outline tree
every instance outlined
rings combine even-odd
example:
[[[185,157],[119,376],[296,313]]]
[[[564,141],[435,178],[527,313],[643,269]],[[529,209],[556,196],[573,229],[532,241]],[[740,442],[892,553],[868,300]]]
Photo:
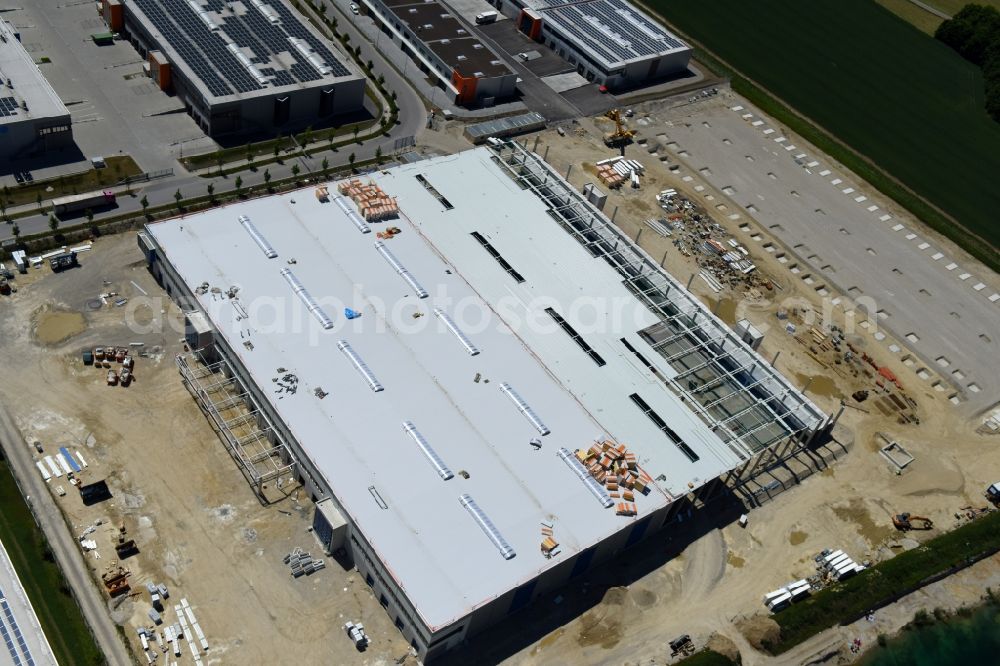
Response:
[[[212,184],[211,181],[207,186],[207,192],[210,198],[210,201],[214,202],[215,201],[214,196],[215,187],[213,182]]]
[[[144,195],[141,199],[140,202],[144,216],[146,216],[149,203],[147,196]]]
[[[224,160],[221,154],[217,155],[216,160],[220,176],[223,175],[222,166],[223,168]]]
[[[292,175],[297,178],[301,170],[298,164],[293,164],[291,171]]]
[[[384,86],[385,80],[385,78],[383,74],[379,74],[377,78],[377,82],[379,86],[380,87]]]
[[[59,219],[53,214],[49,214],[49,227],[51,231],[55,232],[58,228],[59,224]]]
[[[86,220],[87,218],[88,223],[92,223],[94,218],[94,214],[92,210],[93,209],[88,208],[85,212]]]
[[[302,141],[303,147],[307,145],[312,142],[312,126],[308,126],[305,130],[302,135]]]
[[[237,176],[234,183],[237,191],[238,196],[242,196],[242,191],[243,181],[241,176]]]
[[[353,129],[353,136],[355,141],[359,143],[358,140],[358,135],[360,130],[360,126],[356,124]]]
[[[15,223],[12,228],[11,230],[12,234],[16,240],[18,240],[21,233],[21,231],[19,225]]]
[[[265,171],[263,175],[265,183],[265,184],[270,191],[270,182],[272,178],[272,176],[267,168]]]
[[[39,191],[36,195],[36,202],[40,212],[42,209],[42,196],[40,192]]]
[[[372,71],[373,67],[373,61],[369,59],[366,64],[366,69],[370,72]]]
[[[321,165],[322,171],[323,169],[324,176],[328,174],[330,164],[329,163],[329,159],[325,157],[322,161]]]
[[[354,153],[353,152],[349,155],[348,159],[349,163],[351,165],[352,171],[355,161],[356,161],[356,157]]]
[[[332,29],[336,32],[338,25],[338,20],[335,16],[334,18],[330,19],[330,25]]]
[[[181,192],[178,187],[173,196],[178,207],[180,207],[181,201],[183,197],[182,193]]]
[[[6,207],[7,203],[6,199],[0,199],[0,216],[6,218]]]
[[[325,16],[327,12],[327,7],[325,4],[321,4],[320,7],[320,13]]]
[[[277,159],[279,155],[280,149],[280,137],[279,135],[279,139],[276,140],[274,146],[273,154],[275,159]]]
[[[380,146],[376,148],[375,156],[376,164],[380,164],[382,159],[383,153],[381,146]]]

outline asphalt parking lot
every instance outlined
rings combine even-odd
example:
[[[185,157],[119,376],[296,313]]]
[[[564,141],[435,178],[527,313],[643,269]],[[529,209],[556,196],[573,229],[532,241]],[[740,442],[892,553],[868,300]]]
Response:
[[[45,56],[51,61],[38,66],[71,112],[74,139],[80,151],[72,165],[64,162],[72,156],[49,155],[18,166],[35,171],[35,179],[79,170],[92,155],[130,154],[146,172],[178,167],[176,160],[183,152],[201,152],[214,146],[185,112],[179,100],[160,91],[143,72],[143,58],[126,40],[106,46],[96,46],[89,35],[108,30],[96,10],[96,3],[62,3],[57,0],[35,0],[3,15],[20,30],[22,43],[38,63]],[[14,184],[14,178],[5,175],[0,182]]]
[[[692,107],[688,117],[652,114],[639,128],[643,135],[661,142],[684,167],[714,185],[795,253],[783,259],[795,275],[818,290],[829,290],[833,304],[870,310],[879,328],[897,341],[888,347],[938,391],[945,391],[972,414],[994,405],[1000,390],[1000,290],[996,277],[952,245],[916,223],[862,181],[783,130],[738,97],[721,95],[717,100]],[[938,386],[934,374],[946,378]],[[836,290],[847,296],[838,300]]]

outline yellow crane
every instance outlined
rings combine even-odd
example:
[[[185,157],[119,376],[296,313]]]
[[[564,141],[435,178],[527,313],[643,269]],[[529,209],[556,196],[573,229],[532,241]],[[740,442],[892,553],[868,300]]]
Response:
[[[618,147],[622,148],[631,143],[634,136],[634,132],[626,127],[622,119],[622,115],[619,109],[612,109],[605,114],[607,118],[611,119],[615,124],[615,129],[612,133],[605,135],[605,142],[608,147]]]

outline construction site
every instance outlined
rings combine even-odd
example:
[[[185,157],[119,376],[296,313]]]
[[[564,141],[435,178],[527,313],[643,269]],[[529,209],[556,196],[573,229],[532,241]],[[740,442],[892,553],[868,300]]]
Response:
[[[592,663],[671,663],[692,646],[739,652],[745,664],[773,663],[758,650],[776,626],[767,617],[819,589],[991,510],[984,492],[1000,475],[995,394],[987,389],[997,355],[980,354],[981,368],[957,363],[957,352],[924,351],[933,336],[893,324],[899,309],[839,287],[857,281],[818,243],[791,239],[786,222],[767,223],[760,212],[776,200],[698,160],[691,128],[719,128],[716,141],[726,147],[763,132],[744,100],[726,91],[560,126],[482,148],[475,165],[463,154],[210,211],[142,232],[98,239],[65,273],[40,264],[17,276],[0,312],[6,381],[0,391],[75,537],[112,616],[138,658],[156,652],[171,663],[277,661],[353,663],[432,658],[434,634],[469,629],[446,638],[442,663]],[[437,300],[439,283],[497,309],[514,289],[522,308],[537,307],[553,332],[482,333]],[[789,198],[829,212],[844,198],[882,224],[919,225],[856,179],[850,194],[794,185]],[[997,331],[997,278],[929,231],[919,232],[983,284],[981,321],[964,315],[973,337]],[[588,326],[568,304],[579,291],[625,298],[628,328]],[[795,169],[821,173],[823,156],[782,128],[761,138]],[[484,482],[486,465],[530,459],[526,491]],[[446,385],[466,416],[454,423],[410,362]],[[423,136],[440,153],[458,152],[461,126]],[[805,644],[775,663],[801,664],[833,648],[823,641]],[[771,183],[789,182],[782,166],[739,157]],[[254,296],[287,294],[293,308],[263,314]],[[382,517],[397,513],[423,537],[407,541]],[[317,417],[337,424],[335,435],[312,445]],[[292,330],[296,345],[274,344],[268,331]],[[511,445],[478,443],[495,427]],[[885,258],[890,250],[866,241],[860,252]],[[232,249],[205,257],[221,234]],[[914,287],[939,295],[946,289],[928,280]],[[394,330],[386,344],[366,325]],[[360,443],[373,438],[388,444],[378,453]],[[530,227],[532,243],[516,242],[521,226]],[[398,332],[431,320],[436,330]],[[475,603],[442,591],[474,591]],[[550,508],[523,509],[524,496]],[[321,256],[339,268],[324,274]],[[360,300],[348,286],[366,285]],[[531,299],[556,296],[542,308]]]

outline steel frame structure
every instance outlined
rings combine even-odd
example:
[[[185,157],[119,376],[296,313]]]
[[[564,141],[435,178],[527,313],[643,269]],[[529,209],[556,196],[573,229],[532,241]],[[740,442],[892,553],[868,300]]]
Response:
[[[292,451],[233,368],[222,355],[218,361],[207,362],[199,350],[176,356],[176,362],[184,384],[209,419],[224,445],[263,503],[270,503],[264,492],[264,484],[288,476],[294,477],[299,463]]]
[[[741,479],[749,478],[757,469],[804,447],[829,420],[825,414],[693,297],[689,292],[582,196],[539,156],[514,141],[490,141],[496,160],[523,189],[530,189],[549,206],[548,213],[592,255],[604,260],[621,275],[624,285],[662,319],[660,323],[638,332],[665,360],[675,374],[656,373],[670,389],[710,427],[730,449],[746,462],[737,471]]]

